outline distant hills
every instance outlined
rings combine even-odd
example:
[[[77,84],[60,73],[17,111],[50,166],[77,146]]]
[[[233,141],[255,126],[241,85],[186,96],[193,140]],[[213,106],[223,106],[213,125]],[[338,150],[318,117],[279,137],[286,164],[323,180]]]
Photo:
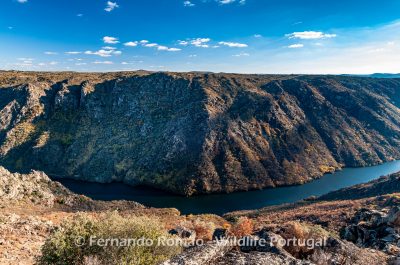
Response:
[[[365,75],[353,75],[345,74],[342,76],[354,76],[363,77],[380,78],[400,78],[400,73],[396,74],[386,73],[373,73],[375,74]]]

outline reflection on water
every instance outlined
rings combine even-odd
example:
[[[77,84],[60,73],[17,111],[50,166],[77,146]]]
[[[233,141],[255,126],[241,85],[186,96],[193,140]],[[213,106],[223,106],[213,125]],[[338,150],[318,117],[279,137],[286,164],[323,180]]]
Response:
[[[184,214],[191,214],[209,213],[222,214],[231,211],[262,208],[266,206],[294,202],[314,195],[318,196],[334,190],[369,181],[385,175],[400,171],[400,161],[393,161],[377,166],[361,168],[347,168],[333,174],[328,174],[319,179],[303,185],[236,193],[228,194],[219,194],[193,197],[187,198],[144,187],[132,187],[128,185],[120,183],[103,184],[86,182],[66,179],[56,179],[75,193],[82,194],[94,199],[101,200],[130,200],[138,202],[148,206],[160,208],[171,207],[179,209]]]

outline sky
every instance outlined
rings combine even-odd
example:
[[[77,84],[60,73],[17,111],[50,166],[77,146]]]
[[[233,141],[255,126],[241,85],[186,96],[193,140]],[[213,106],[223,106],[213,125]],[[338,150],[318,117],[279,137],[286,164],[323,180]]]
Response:
[[[117,0],[0,0],[0,70],[62,71],[127,71],[141,69],[155,71],[208,71],[217,72],[287,74],[349,74],[400,73],[400,0],[339,0],[333,1],[309,0]]]

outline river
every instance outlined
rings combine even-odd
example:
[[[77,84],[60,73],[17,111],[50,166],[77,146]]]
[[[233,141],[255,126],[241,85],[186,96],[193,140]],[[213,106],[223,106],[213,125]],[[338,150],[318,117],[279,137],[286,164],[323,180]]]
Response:
[[[245,192],[239,192],[228,194],[218,194],[198,196],[188,198],[145,187],[134,187],[120,183],[101,184],[68,179],[56,179],[72,191],[79,194],[83,194],[93,199],[100,200],[132,200],[143,204],[147,206],[162,208],[171,207],[179,209],[184,214],[198,214],[207,213],[222,214],[227,212],[239,210],[256,209],[268,206],[294,202],[312,196],[317,196],[342,188],[361,183],[367,182],[385,175],[400,171],[400,161],[392,161],[376,166],[360,168],[346,168],[333,174],[326,174],[321,178],[303,185],[283,187]]]

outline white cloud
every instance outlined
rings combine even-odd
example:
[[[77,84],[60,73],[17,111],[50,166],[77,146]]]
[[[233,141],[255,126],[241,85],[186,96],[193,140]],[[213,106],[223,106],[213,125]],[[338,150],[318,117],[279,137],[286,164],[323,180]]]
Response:
[[[101,49],[97,51],[85,51],[85,54],[90,55],[97,55],[103,57],[111,57],[113,55],[121,55],[122,53],[121,51],[117,51],[113,49]]]
[[[240,6],[241,5],[245,5],[246,4],[246,0],[214,0],[217,2],[222,5],[232,4],[233,3],[238,2]]]
[[[104,10],[108,12],[110,12],[114,10],[114,9],[119,7],[119,5],[115,2],[108,1],[107,4],[106,8]]]
[[[192,7],[196,5],[194,4],[190,1],[184,1],[183,4],[185,7]]]
[[[159,50],[168,50],[168,47],[159,45],[157,48]]]
[[[104,43],[111,44],[115,44],[119,43],[118,38],[107,36],[103,37],[103,39]]]
[[[131,47],[135,47],[139,44],[138,43],[137,41],[132,42],[134,41],[132,41],[124,43],[125,46]]]
[[[69,52],[65,52],[65,54],[72,55],[80,54],[83,52],[77,51],[67,51]]]
[[[87,65],[87,63],[75,63],[76,66]]]
[[[55,61],[51,61],[53,62],[49,62],[49,65],[57,65],[59,63]]]
[[[82,14],[77,14],[77,17],[82,17],[84,15]]]
[[[217,2],[223,5],[226,4],[230,4],[235,2],[237,0],[216,0]]]
[[[44,53],[44,54],[49,55],[57,55],[58,53],[57,52],[47,51],[45,52]]]
[[[187,57],[192,58],[194,58],[198,56],[196,54],[192,54]]]
[[[154,47],[158,47],[158,44],[156,43],[148,43],[143,45],[146,47],[151,47],[149,48]]]
[[[261,38],[263,36],[260,34],[255,34],[254,37],[257,38]]]
[[[242,53],[233,55],[235,57],[241,57],[246,56],[250,56],[250,54],[248,53]]]
[[[95,64],[103,64],[110,65],[114,63],[111,61],[96,61],[92,63]]]
[[[206,44],[212,40],[209,38],[194,38],[196,39],[184,40],[179,41],[179,45],[186,46],[190,44],[196,47],[208,48],[209,46],[210,45]]]
[[[289,45],[288,48],[293,48],[291,49],[296,48],[302,48],[305,46],[302,44],[292,44],[294,45]]]
[[[144,40],[143,40],[139,42],[143,45],[142,46],[150,48],[157,48],[157,50],[164,51],[169,51],[174,52],[181,51],[181,49],[177,48],[170,48],[166,46],[157,44],[158,43],[147,43],[150,41]]]
[[[187,41],[179,41],[179,45],[186,46],[190,43]]]
[[[169,52],[174,52],[181,51],[181,49],[177,48],[168,48],[167,46],[167,49],[163,49],[161,50],[171,51]],[[158,47],[158,50],[160,50],[160,47]]]
[[[243,48],[248,47],[248,45],[246,44],[231,42],[226,42],[222,41],[224,42],[219,42],[220,45],[229,46],[227,47]]]
[[[27,0],[17,0],[17,2],[22,3],[27,3],[29,1]]]
[[[312,31],[305,31],[301,32],[294,32],[290,34],[288,34],[284,35],[290,39],[318,39],[333,38],[338,36],[335,34],[327,34],[322,32]]]
[[[106,46],[102,47],[102,49],[109,50],[116,50],[116,48],[114,47],[109,46]]]

